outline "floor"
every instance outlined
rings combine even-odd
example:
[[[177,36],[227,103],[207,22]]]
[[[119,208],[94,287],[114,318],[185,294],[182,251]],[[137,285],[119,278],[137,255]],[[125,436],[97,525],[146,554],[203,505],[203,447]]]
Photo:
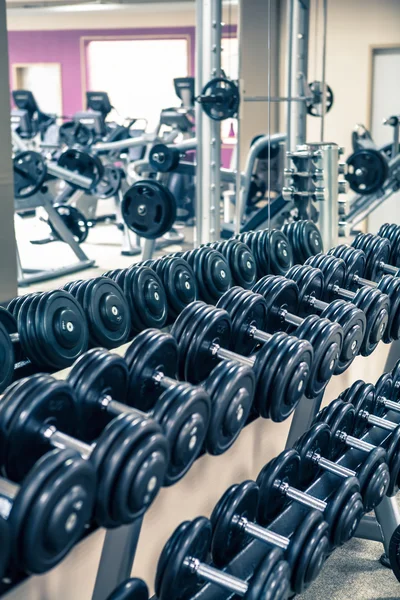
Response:
[[[365,600],[394,600],[400,598],[400,585],[389,570],[384,568],[378,560],[382,552],[381,544],[354,539],[331,556],[319,577],[307,592],[300,596],[306,600],[321,600],[327,598],[334,600],[360,599]],[[72,279],[85,278],[96,276],[111,268],[126,267],[139,260],[141,256],[133,257],[121,256],[121,234],[113,224],[97,226],[90,232],[87,242],[81,246],[90,258],[96,259],[96,267],[74,275],[52,280],[27,288],[20,289],[20,293],[26,293],[38,289],[42,290],[53,289]],[[43,246],[36,246],[29,243],[29,239],[46,236],[45,226],[34,219],[22,219],[17,225],[20,250],[23,266],[52,267],[71,261],[67,251],[62,243],[54,243]],[[363,358],[363,363],[359,362],[350,377],[368,377],[368,366]],[[371,363],[375,369],[380,369],[385,359],[380,355],[384,352],[383,347]],[[180,246],[172,246],[162,251],[158,254],[180,250]],[[174,490],[168,490],[170,496]]]

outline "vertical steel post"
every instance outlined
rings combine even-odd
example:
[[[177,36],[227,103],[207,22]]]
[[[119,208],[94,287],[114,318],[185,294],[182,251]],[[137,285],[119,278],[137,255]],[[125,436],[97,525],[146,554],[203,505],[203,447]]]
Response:
[[[220,235],[220,204],[221,130],[220,123],[212,120],[202,112],[201,104],[196,106],[196,134],[198,142],[197,148],[196,195],[196,244],[206,243],[218,239]],[[222,0],[196,0],[196,95],[200,94],[203,87],[212,78],[221,76],[221,60]]]
[[[338,196],[338,175],[339,153],[339,147],[335,144],[321,144],[319,147],[321,152],[324,187],[324,200],[318,202],[319,216],[319,225],[324,245],[326,251],[336,245],[338,241],[339,219]]]

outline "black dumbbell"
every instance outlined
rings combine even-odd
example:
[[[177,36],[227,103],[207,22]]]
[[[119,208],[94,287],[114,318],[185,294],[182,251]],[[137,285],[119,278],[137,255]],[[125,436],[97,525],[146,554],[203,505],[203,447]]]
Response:
[[[40,574],[50,570],[62,560],[83,535],[86,526],[91,519],[96,489],[96,475],[92,466],[72,450],[53,450],[32,464],[20,485],[0,477],[1,516],[0,525],[5,518],[9,527],[11,546],[11,562],[20,571],[35,574]],[[4,550],[7,550],[7,531],[4,531]],[[3,556],[3,525],[1,525],[2,541],[2,558]]]
[[[299,316],[305,317],[318,311],[319,316],[338,323],[343,329],[344,336],[342,348],[335,370],[335,374],[339,374],[345,371],[350,365],[358,354],[364,338],[366,327],[366,318],[364,312],[346,300],[336,300],[328,304],[322,301],[324,285],[323,272],[308,265],[296,265],[289,270],[285,277],[296,282],[299,292]]]
[[[118,269],[106,272],[103,277],[108,277],[116,282],[122,290],[128,302],[131,316],[131,320],[132,332],[137,333],[149,327],[162,328],[166,323],[168,311],[167,298],[162,282],[156,273],[150,268],[138,265],[134,265],[127,269]]]
[[[267,305],[263,296],[238,287],[233,287],[224,294],[217,303],[217,307],[225,310],[230,314],[232,327],[230,349],[235,352],[247,356],[251,354],[259,344],[272,344],[275,336],[264,331],[267,312]],[[305,378],[299,377],[297,394],[293,395],[292,387],[276,386],[273,395],[273,403],[268,392],[269,388],[266,384],[262,375],[258,380],[258,385],[255,396],[255,408],[262,417],[271,419],[276,422],[281,422],[289,416],[294,408],[300,394],[305,392]],[[287,336],[285,343],[287,349],[283,359],[282,354],[276,353],[276,365],[284,360],[288,369],[291,358],[296,366],[297,379],[300,374],[299,365],[296,357],[297,353],[303,354],[304,350],[303,342],[292,336]],[[271,359],[267,370],[273,373],[277,368]],[[301,368],[309,370],[313,360],[304,363]],[[281,335],[282,344],[285,337]],[[291,351],[288,350],[291,343]]]
[[[145,261],[142,265],[150,268],[156,272],[160,279],[163,285],[167,299],[168,309],[168,318],[167,322],[172,323],[185,307],[198,298],[197,281],[193,271],[188,262],[178,257],[170,256],[166,256],[158,259]]]
[[[253,287],[253,291],[263,295],[267,304],[267,316],[265,324],[266,330],[272,333],[284,328],[294,330],[294,335],[299,338],[310,342],[314,351],[314,360],[305,394],[308,398],[313,398],[322,392],[334,373],[340,356],[344,337],[343,330],[340,325],[312,314],[304,319],[296,315],[299,308],[299,291],[295,282],[280,276],[264,276]]]
[[[283,226],[282,230],[288,239],[292,249],[294,261],[294,264],[303,264],[306,260],[308,258],[323,251],[323,241],[320,233],[317,227],[312,221],[306,220],[299,220]]]
[[[366,256],[363,251],[347,245],[340,245],[328,251],[331,255],[343,259],[346,264],[347,273],[345,283],[345,287],[352,291],[357,291],[358,288],[365,286],[377,289],[388,296],[390,301],[390,305],[388,325],[383,336],[383,341],[387,343],[400,338],[400,279],[389,275],[384,275],[378,282],[369,280],[364,278],[366,267]]]
[[[147,586],[143,580],[136,578],[132,578],[120,584],[108,597],[107,600],[149,600],[149,594]]]
[[[287,600],[290,590],[289,578],[290,574],[289,564],[283,559],[282,551],[278,549],[271,550],[261,562],[248,582],[205,563],[210,549],[212,534],[212,529],[210,521],[204,517],[199,517],[191,521],[183,522],[175,531],[169,539],[164,547],[158,562],[155,583],[155,592],[159,600],[184,600],[194,595],[202,582],[210,582],[247,600],[258,600],[262,598],[268,600]]]
[[[362,452],[369,453],[378,447],[355,436],[355,411],[353,405],[338,398],[316,416],[316,421],[327,423],[331,430],[331,457],[334,461],[342,454],[346,448],[353,448]],[[383,447],[386,451],[386,462],[388,466],[390,475],[390,480],[387,495],[392,496],[396,494],[399,488],[400,474],[400,427],[397,427],[388,437]]]
[[[396,267],[400,267],[400,227],[396,224],[384,223],[378,231],[378,236],[388,239],[391,245],[391,252],[389,258],[389,263]]]
[[[248,246],[253,254],[256,262],[258,277],[261,277],[267,274],[283,275],[293,264],[293,256],[291,246],[286,236],[282,231],[275,229],[270,230],[266,229],[264,230],[252,231],[239,234],[236,238]]]
[[[251,357],[245,357],[230,350],[232,325],[229,315],[225,310],[209,306],[201,302],[197,302],[184,310],[173,325],[171,332],[178,342],[179,356],[178,372],[181,378],[195,382],[202,382],[221,360],[231,360],[254,369],[256,377],[256,403],[261,406],[263,415],[270,414],[280,420],[294,409],[306,388],[312,362],[313,353],[310,344],[304,341],[295,340],[283,333],[276,334]]]
[[[95,349],[82,356],[73,366],[68,376],[68,380],[78,397],[78,407],[81,407],[79,435],[84,439],[90,441],[97,437],[109,421],[119,415],[131,415],[157,422],[168,441],[170,459],[164,478],[158,477],[164,485],[171,485],[182,477],[189,469],[201,451],[206,435],[210,417],[210,398],[203,388],[169,379],[170,368],[175,374],[176,366],[176,351],[173,338],[153,329],[139,334],[127,351],[126,359],[101,349]],[[166,376],[160,369],[165,368]]]
[[[367,234],[359,233],[352,242],[353,247],[363,251],[366,256],[366,277],[374,281],[380,279],[385,273],[396,277],[399,275],[399,268],[390,264],[393,253],[392,246],[388,238],[368,233]]]
[[[297,441],[294,447],[301,457],[300,468],[300,486],[304,489],[316,479],[321,471],[329,472],[342,478],[357,477],[360,485],[360,491],[363,501],[365,512],[369,512],[377,506],[386,494],[389,484],[390,477],[388,467],[386,463],[386,453],[383,448],[377,447],[368,454],[366,458],[355,471],[330,460],[331,434],[327,423],[316,423]]]
[[[63,289],[73,295],[79,303],[84,311],[89,327],[89,345],[93,347],[104,347],[109,349],[117,347],[126,342],[129,336],[131,324],[130,310],[126,299],[120,287],[108,277],[98,277],[92,279],[75,281],[65,284]]]
[[[189,251],[176,253],[171,256],[178,256],[187,261],[193,269],[197,282],[199,299],[210,304],[215,304],[218,300],[232,285],[232,276],[230,268],[226,258],[219,251],[207,246],[202,246]]]
[[[307,259],[306,264],[319,269],[323,272],[325,283],[323,293],[323,300],[327,302],[332,302],[338,298],[342,298],[351,302],[365,313],[367,326],[360,352],[361,356],[369,356],[373,351],[384,336],[389,320],[390,302],[388,296],[376,289],[372,289],[367,287],[360,288],[357,292],[350,291],[344,287],[347,275],[346,265],[343,260],[327,254],[320,254]]]
[[[255,282],[257,275],[257,267],[255,258],[249,247],[244,243],[238,239],[230,239],[225,241],[208,243],[208,246],[221,253],[227,261],[231,271],[232,279],[232,285],[240,286],[245,289],[250,289]]]
[[[285,451],[271,461],[262,469],[257,478],[257,483],[260,489],[259,516],[259,522],[269,522],[275,517],[291,502],[297,502],[307,507],[321,511],[329,527],[329,534],[330,544],[334,547],[342,545],[353,537],[359,523],[364,513],[364,509],[360,493],[360,485],[355,477],[350,477],[343,480],[337,489],[324,501],[309,494],[299,489],[298,485],[300,481],[300,456],[293,448]]]
[[[323,519],[321,513],[315,510],[309,512],[302,520],[290,538],[281,535],[269,527],[262,526],[256,523],[257,519],[260,496],[260,492],[256,483],[252,481],[246,481],[241,484],[231,486],[225,493],[215,507],[210,518],[213,527],[212,554],[214,563],[220,567],[226,566],[240,551],[253,538],[271,546],[279,548],[285,552],[285,556],[291,568],[291,590],[297,593],[303,593],[316,578],[321,570],[329,550],[328,525]]]
[[[393,368],[391,372],[393,383],[393,385],[390,399],[394,401],[399,402],[400,400],[400,360],[398,360]]]
[[[168,461],[167,443],[157,423],[134,415],[124,415],[110,422],[95,442],[90,445],[73,436],[77,425],[76,398],[70,384],[45,374],[38,374],[10,386],[4,395],[0,407],[0,461],[7,476],[14,481],[21,481],[36,461],[53,447],[74,449],[96,469],[98,482],[94,514],[97,523],[106,527],[115,527],[128,522],[145,512],[160,489]]]
[[[15,301],[10,308],[16,312],[15,318],[9,310],[0,309],[0,344],[2,355],[0,373],[0,380],[3,391],[10,384],[15,369],[32,366],[48,370],[59,370],[71,365],[78,356],[87,349],[89,336],[87,322],[82,308],[72,295],[62,290],[56,290],[48,292],[22,297],[19,302]]]

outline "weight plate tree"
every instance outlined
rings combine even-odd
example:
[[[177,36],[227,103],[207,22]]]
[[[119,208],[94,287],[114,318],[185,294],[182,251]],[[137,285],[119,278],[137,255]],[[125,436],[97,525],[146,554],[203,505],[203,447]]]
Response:
[[[317,510],[311,510],[304,518],[293,534],[290,539],[277,533],[266,527],[267,523],[263,521],[263,526],[257,524],[260,499],[260,491],[257,484],[252,481],[246,481],[240,484],[231,486],[225,493],[215,507],[210,518],[213,527],[212,554],[214,563],[219,567],[225,567],[253,537],[263,543],[283,550],[291,568],[291,588],[295,593],[300,593],[306,590],[319,574],[324,563],[329,548],[328,533],[328,525]]]
[[[123,197],[121,205],[122,216],[125,223],[128,227],[138,235],[147,239],[155,239],[162,236],[171,229],[176,218],[177,208],[175,197],[170,191],[168,187],[157,181],[148,179],[136,182],[126,191]]]
[[[299,309],[299,291],[295,282],[280,276],[264,276],[253,287],[253,292],[261,294],[265,298],[267,305],[267,318],[264,326],[267,332],[273,333],[285,328],[290,331],[294,331],[294,335],[300,339],[306,340],[312,345],[314,352],[314,359],[305,393],[307,397],[311,398],[315,397],[323,391],[334,373],[341,355],[344,336],[343,330],[337,323],[333,323],[327,319],[311,315],[304,319],[296,315]]]
[[[313,352],[309,342],[294,340],[282,332],[274,336],[252,357],[246,357],[229,350],[232,338],[232,324],[229,314],[224,310],[212,307],[198,301],[184,310],[173,325],[171,332],[178,342],[179,354],[178,372],[180,377],[196,383],[205,380],[214,367],[222,360],[231,360],[254,369],[257,383],[255,405],[260,407],[261,414],[282,421],[292,412],[300,399],[307,384],[312,362]],[[277,396],[276,390],[284,390]]]
[[[287,600],[290,588],[289,582],[290,572],[289,565],[283,558],[282,552],[277,549],[271,550],[256,568],[251,579],[247,582],[217,569],[206,563],[211,545],[212,529],[210,521],[204,517],[199,517],[191,521],[185,521],[178,527],[169,539],[164,547],[158,562],[155,583],[155,589],[158,600],[188,600],[198,591],[200,583],[208,581],[247,600],[257,600],[270,597],[271,590],[275,592],[274,597],[278,600]]]
[[[159,426],[155,422],[132,415],[124,415],[112,420],[91,445],[82,442],[74,436],[78,424],[76,406],[77,401],[72,388],[67,382],[54,379],[50,375],[38,374],[15,383],[4,394],[0,408],[0,456],[4,471],[12,481],[22,481],[38,459],[53,447],[78,450],[81,455],[95,470],[97,477],[97,487],[95,496],[94,519],[100,526],[115,527],[131,522],[146,511],[160,489],[168,460],[167,444]],[[83,419],[88,416],[82,411]]]
[[[164,391],[157,381],[162,372],[155,368],[164,364],[156,360],[151,370],[152,364],[141,363],[135,366],[137,372],[142,367],[144,380],[141,384],[151,389],[150,380],[154,377],[153,399],[157,395],[153,405],[144,403],[151,408],[148,413],[143,411],[143,404],[137,401],[137,393],[140,388],[131,387],[130,378],[134,374],[133,367],[129,370],[127,362],[123,358],[100,349],[93,349],[81,357],[71,369],[68,379],[78,399],[80,436],[88,442],[93,441],[110,421],[120,415],[134,415],[142,421],[157,422],[167,440],[169,460],[164,458],[161,467],[167,462],[167,469],[163,477],[154,478],[153,484],[160,482],[164,485],[171,485],[180,479],[189,469],[201,451],[209,422],[210,408],[210,400],[208,395],[202,388],[183,384],[175,380]],[[146,341],[149,347],[152,341],[151,334],[146,332],[136,338],[127,352],[128,360],[134,360],[134,352],[139,351],[138,360],[141,360],[141,342]],[[156,348],[148,348],[146,356],[157,358],[158,344]],[[154,454],[154,470],[159,469],[160,459]]]

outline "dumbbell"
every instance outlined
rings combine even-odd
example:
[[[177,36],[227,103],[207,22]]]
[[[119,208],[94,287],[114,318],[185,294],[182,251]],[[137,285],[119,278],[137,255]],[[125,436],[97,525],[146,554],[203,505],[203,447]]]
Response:
[[[147,586],[143,580],[136,578],[132,578],[122,583],[108,596],[107,600],[149,600],[149,594]]]
[[[342,327],[344,335],[342,349],[335,370],[335,374],[339,374],[345,371],[350,365],[358,354],[360,350],[364,337],[367,324],[364,312],[346,300],[336,300],[329,304],[321,300],[324,287],[324,277],[321,271],[307,265],[296,265],[289,270],[285,277],[296,282],[299,292],[299,304],[298,315],[304,318],[317,311],[321,317],[337,323]]]
[[[209,243],[207,246],[221,253],[227,261],[231,271],[232,279],[232,285],[240,286],[245,289],[250,289],[255,282],[257,277],[257,267],[255,258],[251,250],[247,245],[238,239],[228,239],[230,240]]]
[[[232,328],[230,349],[246,356],[250,355],[259,344],[273,344],[273,334],[269,334],[264,331],[267,318],[267,303],[263,296],[234,286],[224,294],[217,303],[217,307],[226,310],[230,315]],[[286,419],[292,411],[298,398],[298,394],[292,395],[292,390],[283,385],[274,388],[272,403],[264,393],[269,390],[265,386],[263,377],[260,377],[255,397],[255,407],[260,415],[265,418],[270,418],[277,423]],[[286,336],[291,338],[285,342],[287,346],[292,340],[292,355],[298,370],[298,363],[296,359],[296,353],[303,352],[301,341],[291,336]],[[304,392],[303,379],[300,379],[298,393]],[[285,360],[288,368],[290,360],[289,350],[285,354]],[[276,354],[276,358],[279,363],[283,360],[280,354]],[[266,370],[274,369],[272,361]],[[280,334],[283,342],[285,337]]]
[[[260,563],[249,581],[245,581],[205,563],[211,546],[212,530],[210,521],[204,517],[199,517],[191,521],[185,521],[176,529],[165,545],[158,562],[155,580],[155,592],[159,600],[183,600],[191,597],[198,591],[199,585],[203,582],[210,582],[247,600],[258,600],[262,598],[266,600],[287,600],[290,590],[290,571],[288,563],[283,559],[282,551],[278,549],[271,550]]]
[[[235,237],[248,246],[253,254],[256,262],[258,277],[270,274],[282,275],[293,265],[293,256],[290,244],[286,236],[282,231],[275,229],[265,229],[256,231],[244,232]]]
[[[300,485],[303,489],[307,487],[318,477],[321,471],[332,473],[342,478],[357,477],[360,485],[360,491],[363,501],[365,512],[369,512],[377,506],[386,494],[389,484],[390,476],[386,460],[386,453],[383,448],[378,447],[371,451],[356,471],[338,464],[330,459],[331,434],[328,426],[324,423],[316,423],[298,439],[294,447],[301,457],[299,479]]]
[[[167,256],[157,259],[151,259],[141,264],[150,268],[156,272],[162,283],[166,294],[168,309],[168,317],[167,322],[172,323],[184,308],[192,302],[196,300],[198,296],[197,281],[193,271],[188,262],[178,257]]]
[[[129,336],[131,324],[130,310],[126,299],[120,287],[111,279],[104,277],[98,277],[92,279],[75,281],[65,284],[63,289],[73,295],[81,306],[85,314],[89,328],[89,345],[93,347],[104,347],[109,349],[117,347],[126,342]]]
[[[226,258],[219,251],[207,246],[202,246],[189,251],[176,253],[171,256],[177,256],[188,262],[194,272],[197,282],[199,298],[209,304],[215,304],[218,300],[232,285],[232,276],[230,268]]]
[[[12,380],[14,369],[32,366],[48,370],[59,370],[71,365],[78,356],[87,349],[89,336],[86,318],[80,305],[71,294],[61,290],[56,290],[32,295],[20,298],[11,303],[10,311],[0,307],[0,350],[1,354],[0,381],[0,390],[3,391]],[[16,318],[10,313],[13,308]]]
[[[282,227],[282,231],[286,236],[291,246],[293,255],[293,260],[294,264],[303,264],[307,258],[319,253],[323,252],[323,241],[320,233],[317,227],[312,221],[306,220],[299,220],[285,225]]]
[[[81,357],[73,366],[68,376],[68,380],[78,399],[78,406],[81,410],[79,417],[79,436],[90,442],[98,436],[110,420],[119,415],[129,415],[138,417],[142,420],[156,421],[167,439],[169,448],[169,463],[163,478],[157,473],[157,481],[169,486],[179,480],[189,469],[201,451],[207,432],[210,416],[210,398],[203,388],[172,380],[160,370],[160,366],[168,373],[176,368],[173,362],[177,353],[172,336],[153,330],[138,335],[127,351],[125,359],[100,349],[90,351]]]
[[[365,287],[358,289],[356,293],[344,288],[347,275],[346,265],[343,260],[327,254],[318,254],[306,260],[306,264],[321,270],[324,276],[323,300],[329,303],[340,297],[351,302],[365,313],[367,323],[367,327],[361,347],[360,352],[361,356],[369,356],[373,351],[382,339],[388,326],[390,306],[389,297],[378,290]]]
[[[168,311],[167,300],[166,294],[162,283],[157,274],[150,268],[138,265],[134,265],[127,269],[118,269],[106,272],[103,276],[114,280],[121,288],[128,302],[131,316],[131,326],[132,332],[137,333],[147,328],[162,328],[166,323]]]
[[[327,423],[331,430],[331,457],[334,461],[342,454],[346,448],[353,448],[362,452],[369,453],[378,447],[356,436],[355,428],[355,410],[351,403],[338,399],[323,409],[316,417],[315,421]],[[396,493],[399,487],[398,483],[400,479],[400,427],[397,427],[388,437],[383,447],[386,451],[386,462],[388,466],[390,475],[390,480],[387,495],[392,497]]]
[[[12,480],[18,482],[22,480],[36,461],[51,448],[70,448],[76,451],[95,468],[98,480],[94,516],[97,523],[105,527],[114,527],[130,522],[145,512],[160,489],[168,461],[167,443],[157,423],[134,415],[123,415],[109,423],[95,442],[90,445],[73,436],[77,424],[76,397],[70,385],[65,381],[57,380],[47,374],[38,374],[17,382],[8,388],[0,405],[0,461],[7,476]]]
[[[358,288],[365,286],[378,289],[389,297],[390,305],[388,325],[383,336],[383,341],[387,343],[400,338],[400,279],[389,275],[384,275],[378,282],[369,280],[364,277],[366,266],[366,256],[363,251],[347,245],[340,245],[328,251],[331,255],[343,259],[346,264],[347,274],[344,286],[351,291],[357,291]]]
[[[307,340],[312,345],[314,352],[314,360],[305,394],[310,398],[316,397],[323,391],[334,373],[340,357],[344,337],[343,330],[338,323],[334,323],[325,318],[321,318],[313,314],[304,319],[296,315],[299,307],[299,291],[296,283],[282,276],[265,276],[256,283],[252,291],[261,294],[265,299],[267,306],[265,329],[271,333],[278,331],[284,328],[291,328],[295,327],[294,334],[299,339]]]
[[[4,552],[7,548],[7,531],[4,527],[4,518],[7,522],[10,538],[11,562],[18,570],[31,574],[40,574],[50,570],[61,561],[81,538],[91,517],[96,489],[96,475],[92,466],[73,450],[53,450],[40,458],[37,462],[32,461],[32,465],[19,485],[0,476],[0,526],[2,537],[2,561],[3,559],[3,533],[4,535]]]
[[[337,489],[324,501],[313,496],[299,489],[300,477],[300,456],[296,450],[290,449],[284,451],[277,457],[271,461],[262,469],[257,478],[257,482],[260,492],[259,511],[258,515],[260,523],[268,523],[280,513],[290,502],[296,502],[311,509],[320,510],[329,526],[329,540],[332,547],[341,546],[352,538],[364,513],[364,509],[360,493],[360,485],[355,477],[349,477],[343,480]]]
[[[321,570],[329,550],[328,531],[328,524],[324,521],[320,512],[313,510],[306,514],[289,539],[270,528],[257,524],[260,498],[260,491],[256,483],[252,481],[246,481],[238,485],[231,486],[224,494],[213,510],[210,518],[213,528],[212,551],[213,562],[219,567],[224,567],[254,538],[266,544],[283,550],[291,570],[291,590],[297,593],[304,592],[316,578]]]
[[[225,310],[209,306],[201,302],[197,302],[186,308],[174,323],[171,332],[178,342],[179,356],[178,372],[180,378],[196,382],[204,381],[220,360],[229,360],[250,367],[255,370],[256,382],[256,404],[264,415],[269,414],[280,420],[294,409],[306,388],[313,359],[313,352],[309,342],[296,340],[283,333],[276,334],[251,357],[246,357],[229,350],[232,337],[231,332],[232,328],[230,316]]]
[[[396,277],[399,275],[399,268],[389,263],[393,254],[392,247],[389,239],[368,233],[367,234],[359,233],[352,242],[353,247],[363,251],[366,256],[366,277],[374,281],[380,279],[385,273]]]
[[[388,239],[391,245],[391,251],[388,262],[392,265],[396,267],[400,267],[400,229],[398,225],[394,224],[384,223],[380,228],[378,232],[378,236]]]

